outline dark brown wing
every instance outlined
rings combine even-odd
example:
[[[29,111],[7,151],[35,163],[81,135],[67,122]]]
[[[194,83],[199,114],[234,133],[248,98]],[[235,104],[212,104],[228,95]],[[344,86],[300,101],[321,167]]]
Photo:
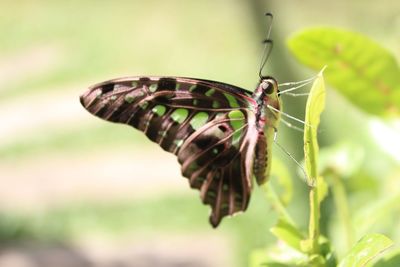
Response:
[[[205,204],[209,204],[212,208],[210,219],[211,224],[215,227],[219,224],[222,218],[240,211],[243,211],[247,209],[252,187],[252,170],[254,155],[254,149],[258,132],[254,126],[254,114],[236,110],[237,119],[233,119],[227,114],[222,114],[199,129],[186,140],[178,154],[178,159],[182,166],[182,174],[189,179],[190,184],[192,188],[196,188],[200,190],[202,199]],[[232,122],[237,123],[237,125],[233,127]]]
[[[187,78],[155,77],[132,77],[108,81],[94,86],[81,96],[81,103],[91,113],[105,120],[127,124],[132,126],[142,131],[153,141],[157,143],[165,150],[177,155],[179,161],[182,165],[182,174],[189,179],[191,187],[199,189],[204,203],[208,204],[213,208],[210,220],[215,228],[224,216],[230,215],[247,208],[252,186],[252,172],[255,146],[258,134],[255,125],[255,114],[256,104],[248,91],[226,84],[212,81]]]

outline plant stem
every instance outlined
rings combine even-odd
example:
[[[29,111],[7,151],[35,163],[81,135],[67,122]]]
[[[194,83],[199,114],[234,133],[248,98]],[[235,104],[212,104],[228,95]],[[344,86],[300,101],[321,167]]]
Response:
[[[320,227],[319,223],[320,215],[319,217],[320,204],[318,196],[318,177],[315,181],[315,182],[314,186],[310,187],[310,191],[309,195],[310,201],[310,210],[309,231],[309,239],[311,240],[312,244],[312,254],[319,254],[320,250],[318,241],[320,233]]]

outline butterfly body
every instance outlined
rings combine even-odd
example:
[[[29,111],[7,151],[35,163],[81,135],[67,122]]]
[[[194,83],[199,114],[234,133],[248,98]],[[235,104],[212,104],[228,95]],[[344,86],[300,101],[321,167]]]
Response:
[[[163,149],[176,155],[181,166],[182,175],[188,178],[191,187],[200,190],[201,199],[213,209],[209,220],[215,228],[223,217],[246,210],[251,194],[253,173],[259,185],[266,181],[270,165],[272,139],[280,117],[267,106],[271,106],[276,110],[281,110],[281,102],[279,98],[277,82],[272,77],[262,77],[254,93],[236,86],[209,80],[178,77],[145,77],[139,76],[111,80],[93,86],[81,96],[81,103],[89,112],[103,119],[113,122],[128,124],[144,132],[149,139],[159,144]]]

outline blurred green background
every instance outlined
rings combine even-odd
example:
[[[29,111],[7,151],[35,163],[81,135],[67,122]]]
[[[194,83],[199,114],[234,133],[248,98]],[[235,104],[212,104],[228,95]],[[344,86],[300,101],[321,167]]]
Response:
[[[189,189],[186,179],[181,177],[176,159],[162,150],[137,131],[121,125],[110,124],[93,117],[80,106],[78,97],[89,85],[112,78],[133,75],[163,75],[195,77],[226,82],[253,90],[258,80],[258,68],[267,28],[266,11],[274,13],[272,36],[275,45],[266,70],[281,83],[309,78],[316,74],[297,63],[287,49],[286,40],[291,34],[306,27],[325,25],[342,27],[368,35],[400,58],[400,2],[391,0],[287,1],[212,1],[139,1],[1,1],[0,34],[0,182],[0,266],[246,266],[250,251],[276,241],[268,231],[277,218],[260,189],[255,189],[248,211],[231,219],[226,219],[216,231],[207,223],[209,208],[202,205],[197,192]],[[389,147],[379,142],[379,133],[385,130],[384,125],[353,107],[337,93],[330,89],[327,100],[327,109],[322,120],[320,140],[322,148],[345,142],[362,151],[362,176],[347,183],[349,192],[366,189],[353,198],[354,205],[373,199],[379,190],[391,190],[399,185],[397,178],[382,186],[384,177],[398,177],[399,154],[392,150],[400,141],[395,138]],[[277,149],[273,155],[281,160],[294,175],[295,199],[289,208],[301,227],[306,227],[308,215],[307,188],[300,179],[295,164]],[[278,141],[298,159],[302,159],[302,134],[282,126]],[[301,119],[304,114],[305,98],[286,97],[284,101],[284,111]],[[337,244],[341,244],[339,232],[325,222],[336,215],[330,201],[323,209],[323,230],[338,238]],[[395,230],[387,232],[393,240],[400,239],[398,219]],[[396,216],[388,219],[395,223]]]

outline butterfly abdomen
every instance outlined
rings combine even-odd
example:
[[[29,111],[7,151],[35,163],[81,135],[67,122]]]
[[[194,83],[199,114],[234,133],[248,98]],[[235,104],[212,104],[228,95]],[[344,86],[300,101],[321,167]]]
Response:
[[[260,132],[258,136],[257,145],[256,143],[255,149],[254,162],[253,166],[254,172],[255,177],[258,184],[263,184],[266,180],[266,173],[268,162],[268,156],[267,142],[265,138],[264,132]]]

